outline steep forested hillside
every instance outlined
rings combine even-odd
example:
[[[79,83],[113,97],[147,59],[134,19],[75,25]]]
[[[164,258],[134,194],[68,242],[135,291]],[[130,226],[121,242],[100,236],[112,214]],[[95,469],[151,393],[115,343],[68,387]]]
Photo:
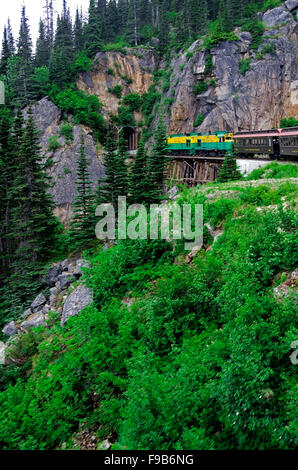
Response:
[[[222,128],[232,130],[297,125],[298,100],[297,93],[297,1],[259,0],[150,0],[91,0],[87,16],[78,9],[73,19],[66,0],[56,19],[52,0],[44,0],[45,16],[41,19],[37,44],[33,46],[25,5],[22,9],[19,36],[14,38],[9,20],[4,30],[0,66],[0,80],[5,83],[6,105],[0,105],[0,356],[0,450],[101,449],[198,449],[294,449],[297,445],[297,365],[290,360],[292,343],[298,339],[297,320],[297,165],[272,164],[243,178],[236,167],[235,153],[230,151],[216,182],[199,188],[168,187],[165,179],[167,132],[207,131]],[[184,241],[95,239],[96,207],[102,203],[112,203],[117,215],[119,196],[126,196],[129,204],[161,204],[165,207],[202,204],[204,209],[203,245],[190,252],[184,250]],[[127,129],[136,131],[140,141],[134,155],[128,154]]]

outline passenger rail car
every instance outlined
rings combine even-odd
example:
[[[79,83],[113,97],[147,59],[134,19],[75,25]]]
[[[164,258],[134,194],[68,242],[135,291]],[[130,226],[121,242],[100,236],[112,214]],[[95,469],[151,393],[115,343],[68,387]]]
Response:
[[[239,132],[234,135],[235,149],[236,153],[241,157],[250,157],[253,155],[268,155],[273,159],[297,160],[298,152],[298,127],[290,128],[267,130],[257,131]]]

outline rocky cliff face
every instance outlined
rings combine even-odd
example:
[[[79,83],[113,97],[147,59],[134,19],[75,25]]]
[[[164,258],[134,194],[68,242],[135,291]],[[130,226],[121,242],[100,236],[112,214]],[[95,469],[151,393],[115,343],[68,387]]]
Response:
[[[170,65],[171,71],[169,87],[165,92],[159,87],[162,97],[161,101],[169,107],[166,119],[169,133],[182,133],[223,129],[235,131],[278,127],[282,117],[298,116],[298,25],[297,20],[298,0],[288,0],[284,5],[259,15],[259,20],[264,22],[265,31],[258,50],[251,50],[252,36],[246,32],[236,32],[239,40],[231,42],[223,42],[208,53],[203,47],[203,41],[197,41],[186,51],[173,58]],[[67,143],[64,137],[60,137],[61,111],[46,98],[33,107],[34,115],[41,133],[41,146],[48,162],[48,172],[53,178],[54,184],[51,193],[56,204],[56,214],[66,226],[71,216],[71,208],[75,195],[76,164],[79,150],[81,131],[84,135],[87,156],[90,162],[90,172],[95,187],[99,178],[103,178],[104,170],[97,153],[90,129],[80,126],[73,126],[73,142]],[[154,71],[160,67],[166,68],[152,48],[127,49],[123,52],[100,52],[95,56],[93,71],[82,74],[77,81],[77,87],[87,93],[95,94],[103,104],[103,111],[106,118],[111,114],[116,114],[120,100],[108,90],[118,85],[122,86],[122,97],[131,92],[141,95],[147,91],[153,82]],[[48,148],[49,137],[56,135],[61,147],[49,153]],[[208,84],[207,90],[198,95],[194,95],[194,86],[201,82]],[[200,114],[204,116],[204,120],[200,126],[194,127],[195,120]],[[240,67],[244,60],[248,65],[246,73],[240,73]],[[206,64],[209,56],[213,64],[211,73]],[[135,115],[136,121],[142,120],[142,115]],[[157,119],[157,113],[152,125],[153,129]]]
[[[84,73],[80,76],[77,82],[77,87],[86,93],[96,94],[103,105],[103,109],[106,115],[111,113],[116,115],[119,103],[119,98],[107,91],[117,85],[121,85],[123,89],[123,96],[129,93],[136,93],[140,95],[148,91],[153,82],[153,73],[157,66],[157,57],[153,49],[147,49],[139,47],[137,50],[127,49],[125,53],[121,52],[100,52],[95,56],[93,71]]]
[[[212,75],[207,78],[205,74],[206,54],[204,50],[199,50],[187,61],[186,54],[173,63],[174,79],[170,87],[175,90],[175,99],[171,109],[169,121],[169,132],[191,132],[193,128],[193,123],[198,114],[203,114],[205,118],[201,126],[195,129],[199,131],[206,131],[214,129],[246,130],[268,128],[279,126],[280,118],[298,115],[298,74],[297,61],[298,45],[297,36],[298,30],[297,23],[285,5],[265,13],[261,18],[266,28],[263,36],[263,40],[257,51],[252,51],[250,47],[252,40],[250,33],[237,33],[240,41],[225,42],[210,51],[212,58],[213,68]],[[205,92],[198,96],[194,96],[193,90],[196,83],[212,78],[217,86],[209,86]],[[243,76],[239,70],[239,66],[243,60],[250,61],[249,69]],[[195,43],[188,49],[192,52],[198,49],[199,44]],[[271,49],[271,53],[265,52]]]
[[[203,47],[203,42],[196,41],[185,53],[173,58],[171,64],[170,88],[162,96],[171,103],[169,112],[166,117],[169,133],[215,130],[216,129],[245,130],[278,127],[281,118],[298,115],[298,70],[297,66],[298,48],[298,35],[297,16],[298,0],[288,0],[284,5],[259,15],[259,20],[263,22],[265,29],[262,42],[258,50],[251,50],[252,37],[249,33],[237,32],[240,41],[224,42],[210,50],[213,66],[212,73],[206,73],[206,62],[207,54]],[[78,87],[86,92],[96,94],[103,103],[106,114],[116,114],[119,100],[107,90],[118,84],[123,85],[123,95],[129,92],[144,93],[152,83],[153,70],[159,62],[152,49],[141,49],[127,50],[126,54],[111,52],[97,54],[92,72],[84,73],[77,82]],[[201,81],[211,84],[204,93],[194,96],[194,86]],[[243,76],[238,69],[243,60],[250,61],[249,69]],[[199,113],[205,117],[201,126],[194,128],[194,123]],[[132,83],[127,85],[127,77],[132,79]]]
[[[62,222],[67,225],[72,215],[72,206],[76,193],[75,180],[76,182],[77,158],[78,160],[82,132],[84,137],[86,155],[89,161],[89,168],[94,189],[95,189],[99,178],[103,178],[104,174],[104,169],[97,155],[94,141],[90,129],[80,125],[73,125],[73,141],[68,143],[64,137],[60,135],[61,127],[61,112],[49,99],[44,98],[33,106],[33,113],[37,126],[40,131],[40,142],[44,159],[43,163],[47,164],[47,172],[52,178],[53,185],[50,191],[56,206],[55,213]],[[55,150],[49,151],[49,138],[57,135],[57,140],[61,146]],[[27,112],[25,109],[25,116]]]

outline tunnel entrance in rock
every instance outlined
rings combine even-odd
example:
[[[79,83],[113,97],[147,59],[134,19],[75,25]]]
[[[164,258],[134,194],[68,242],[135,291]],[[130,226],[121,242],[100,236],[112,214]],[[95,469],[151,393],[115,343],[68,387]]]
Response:
[[[126,139],[128,146],[128,150],[130,151],[137,150],[138,142],[138,132],[136,128],[130,127],[124,127],[123,130],[124,138]]]

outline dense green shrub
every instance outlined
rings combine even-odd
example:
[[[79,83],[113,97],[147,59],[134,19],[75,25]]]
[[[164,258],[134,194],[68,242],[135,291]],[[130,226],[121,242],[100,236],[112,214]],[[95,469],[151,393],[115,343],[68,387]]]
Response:
[[[71,68],[72,72],[76,74],[92,70],[93,64],[92,60],[88,57],[84,51],[83,51],[78,54],[78,55],[73,64]]]
[[[124,126],[132,126],[132,127],[136,125],[135,120],[133,114],[130,109],[126,106],[119,106],[118,109],[118,114],[114,119],[117,124]]]
[[[242,30],[245,31],[249,32],[252,36],[251,50],[252,49],[258,49],[258,48],[262,41],[262,37],[264,32],[264,26],[262,22],[257,21],[255,17],[254,19],[248,19],[242,26]]]
[[[132,111],[130,112],[136,111],[140,111],[142,104],[142,98],[136,93],[129,93],[122,99],[122,103],[125,105],[129,106],[129,109]]]
[[[198,127],[199,126],[203,123],[204,119],[205,118],[203,114],[198,114],[198,115],[194,123],[194,127]]]
[[[298,176],[298,169],[297,165],[291,164],[280,164],[276,162],[272,162],[264,167],[253,170],[246,178],[248,180],[257,180],[263,178],[275,178],[273,179],[282,178],[292,178],[290,177],[297,178]]]
[[[74,123],[88,125],[95,131],[95,137],[101,141],[103,141],[105,136],[105,124],[104,119],[101,113],[102,105],[95,95],[87,95],[78,90],[70,88],[63,90],[59,90],[59,88],[53,85],[50,95],[51,100],[63,111],[65,115],[72,114]]]
[[[298,125],[298,120],[294,117],[288,117],[290,118],[285,118],[281,119],[280,125],[282,128],[293,127],[297,127]]]
[[[239,65],[239,72],[241,75],[245,75],[247,71],[251,70],[250,69],[251,59],[249,58],[245,59],[240,60]]]
[[[49,137],[48,142],[48,151],[51,152],[53,151],[54,152],[60,148],[61,148],[62,144],[58,141],[58,136],[56,135],[52,135],[54,136]]]
[[[74,139],[73,132],[73,127],[72,125],[68,123],[65,123],[61,125],[60,130],[60,135],[64,137],[65,137],[67,143],[71,143]]]
[[[142,111],[145,116],[149,116],[152,114],[153,108],[156,102],[160,99],[161,95],[157,92],[155,87],[153,84],[151,87],[150,85],[148,92],[143,94],[142,97]]]
[[[118,84],[111,88],[108,88],[109,93],[113,94],[119,99],[120,99],[122,95],[123,87],[120,85]]]
[[[127,240],[90,258],[91,268],[85,273],[85,282],[94,290],[94,304],[69,320],[64,328],[57,325],[48,330],[39,329],[36,336],[21,348],[27,368],[17,372],[14,366],[9,367],[0,386],[0,445],[2,449],[42,449],[59,448],[65,442],[67,448],[73,448],[71,437],[82,425],[96,433],[100,441],[111,435],[116,442],[113,449],[279,449],[294,448],[297,444],[295,421],[295,368],[289,360],[291,342],[297,337],[295,305],[290,297],[276,300],[272,295],[272,289],[279,273],[293,271],[297,262],[297,215],[292,210],[257,212],[253,205],[259,202],[272,202],[272,194],[264,201],[266,191],[262,188],[240,188],[240,198],[210,200],[198,191],[184,190],[178,203],[204,203],[204,219],[214,227],[224,227],[224,232],[209,253],[200,252],[192,266],[172,262],[179,250],[173,253],[171,245],[163,241]],[[273,194],[290,196],[294,188],[279,186]],[[131,307],[121,303],[126,296],[130,298]]]
[[[206,82],[202,81],[201,81],[195,85],[193,91],[195,96],[196,95],[200,95],[206,91],[207,91],[208,87],[208,84]]]

